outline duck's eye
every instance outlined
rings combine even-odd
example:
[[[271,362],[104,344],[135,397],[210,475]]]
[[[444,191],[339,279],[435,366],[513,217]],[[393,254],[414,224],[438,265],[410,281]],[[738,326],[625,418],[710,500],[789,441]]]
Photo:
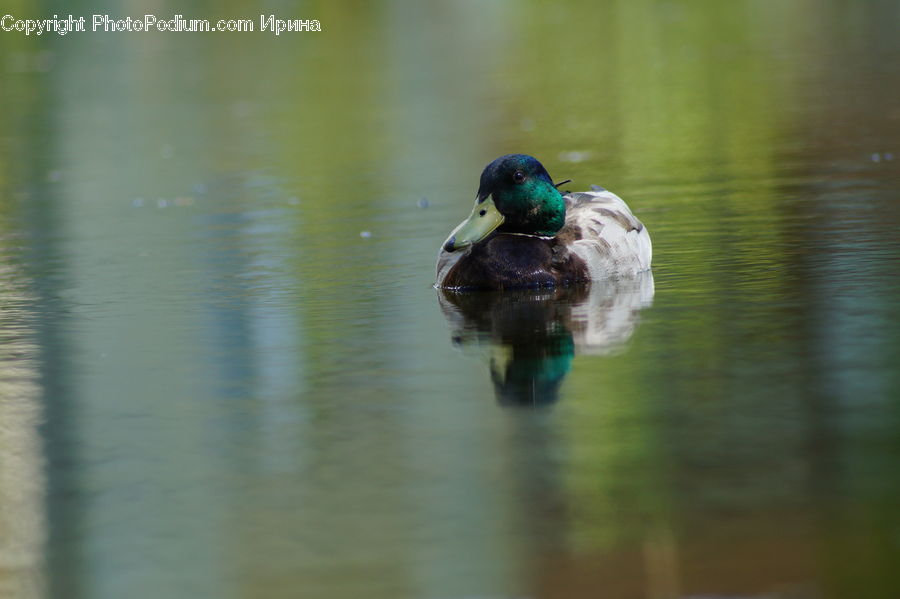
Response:
[[[513,175],[513,179],[515,183],[520,183],[524,182],[526,178],[525,174],[521,171],[520,170],[516,170]]]

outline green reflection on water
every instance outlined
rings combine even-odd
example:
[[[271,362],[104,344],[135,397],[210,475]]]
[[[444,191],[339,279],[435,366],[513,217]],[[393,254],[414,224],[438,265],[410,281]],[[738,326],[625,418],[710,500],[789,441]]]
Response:
[[[558,401],[560,388],[571,368],[574,355],[607,355],[621,350],[633,334],[638,322],[640,310],[652,304],[654,286],[652,272],[646,272],[632,278],[599,282],[589,287],[582,286],[553,290],[495,293],[461,293],[444,290],[438,292],[441,309],[450,326],[453,343],[458,346],[479,348],[486,355],[481,359],[488,364],[497,401],[502,405],[526,407],[545,407]]]
[[[897,296],[899,149],[897,8],[889,3],[637,2],[599,3],[311,3],[302,7],[326,29],[314,36],[89,35],[39,39],[0,34],[0,252],[16,291],[4,291],[7,320],[23,328],[40,392],[11,393],[47,420],[21,424],[24,440],[40,435],[45,447],[23,452],[40,488],[24,503],[6,488],[0,498],[39,512],[46,492],[46,545],[39,525],[26,546],[43,547],[49,596],[296,596],[348,597],[587,596],[686,596],[885,597],[898,595],[897,445],[900,341]],[[468,210],[483,164],[510,150],[537,155],[557,179],[574,178],[573,190],[598,183],[625,197],[652,232],[655,254],[653,306],[598,302],[578,316],[579,302],[466,299],[449,309],[430,287],[438,244]],[[500,410],[495,400],[520,395],[535,371],[557,399],[548,410]],[[615,351],[586,352],[579,321],[622,323]],[[269,10],[265,5],[231,2],[207,8],[211,19]],[[488,354],[454,351],[457,326]],[[25,16],[36,7],[12,4],[7,10]],[[530,337],[521,322],[548,327]],[[24,570],[0,570],[3,584]],[[100,11],[85,2],[64,10]]]

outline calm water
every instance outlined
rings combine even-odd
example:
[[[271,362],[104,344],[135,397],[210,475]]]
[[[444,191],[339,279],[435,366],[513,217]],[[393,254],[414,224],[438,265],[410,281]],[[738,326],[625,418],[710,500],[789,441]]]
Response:
[[[551,9],[544,3],[218,3],[193,14],[166,0],[130,11],[213,19],[278,15],[322,20],[322,34],[87,34],[34,38],[0,31],[0,596],[17,598],[306,597],[329,599],[672,598],[900,598],[900,10],[896,2],[578,2]],[[484,163],[509,151],[532,153],[574,190],[598,183],[624,196],[651,231],[655,251],[653,275],[589,290],[501,295],[447,296],[431,288],[436,248],[468,210]],[[39,10],[11,1],[2,10],[24,17],[116,11],[78,2]]]

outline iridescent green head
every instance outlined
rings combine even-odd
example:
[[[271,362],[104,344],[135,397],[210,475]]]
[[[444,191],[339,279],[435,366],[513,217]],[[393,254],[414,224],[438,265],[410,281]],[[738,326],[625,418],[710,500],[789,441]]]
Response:
[[[469,246],[487,237],[492,231],[552,236],[565,224],[565,201],[542,164],[530,155],[511,154],[497,158],[486,167],[482,173],[474,209],[471,215],[452,232],[443,247],[450,252]]]

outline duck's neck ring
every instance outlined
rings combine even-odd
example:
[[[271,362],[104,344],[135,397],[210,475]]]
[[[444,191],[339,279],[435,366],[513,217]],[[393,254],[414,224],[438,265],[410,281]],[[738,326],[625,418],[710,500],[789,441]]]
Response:
[[[549,240],[553,239],[556,235],[543,235],[527,233],[515,232],[502,232],[502,231],[498,234],[507,235],[511,235],[529,237],[545,240]]]

